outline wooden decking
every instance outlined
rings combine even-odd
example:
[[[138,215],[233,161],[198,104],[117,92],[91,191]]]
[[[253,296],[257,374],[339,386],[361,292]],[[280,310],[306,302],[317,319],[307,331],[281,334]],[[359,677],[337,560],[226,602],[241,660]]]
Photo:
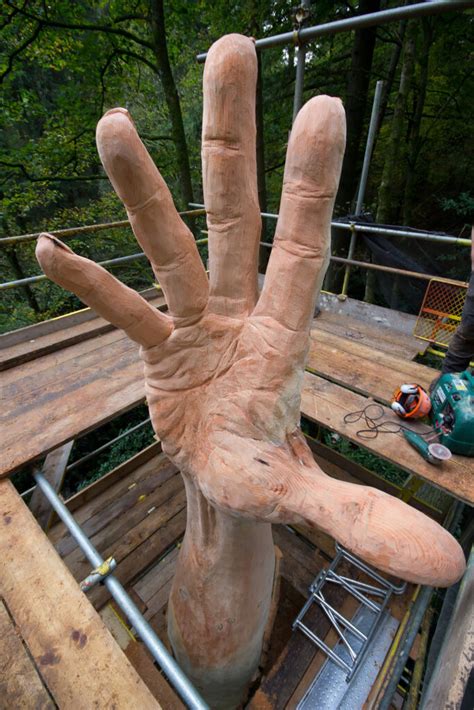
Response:
[[[88,311],[70,318],[81,321],[61,319],[67,327],[59,329],[58,321],[25,328],[23,332],[3,335],[2,410],[0,415],[4,444],[0,475],[6,475],[72,439],[79,436],[144,401],[142,370],[137,346],[124,335]],[[406,355],[413,354],[413,344],[407,349],[400,344],[406,335],[382,325],[366,324],[339,313],[324,312],[313,323],[311,349],[302,397],[302,415],[336,432],[448,493],[470,504],[474,504],[474,460],[456,456],[438,468],[428,463],[399,435],[385,435],[373,440],[363,440],[358,437],[360,423],[346,424],[344,415],[361,409],[374,400],[386,405],[396,387],[402,382],[415,380],[426,387],[436,375],[435,371],[406,359]],[[161,296],[149,296],[158,307],[163,307]],[[395,415],[386,407],[385,416],[397,421]]]

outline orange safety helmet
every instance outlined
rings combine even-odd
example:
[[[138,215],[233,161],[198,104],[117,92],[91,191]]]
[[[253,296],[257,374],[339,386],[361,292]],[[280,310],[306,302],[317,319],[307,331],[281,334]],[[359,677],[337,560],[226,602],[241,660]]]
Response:
[[[414,419],[423,417],[429,413],[431,409],[431,401],[427,392],[419,384],[402,384],[394,393],[391,405],[392,410],[399,416],[404,419],[410,418]]]

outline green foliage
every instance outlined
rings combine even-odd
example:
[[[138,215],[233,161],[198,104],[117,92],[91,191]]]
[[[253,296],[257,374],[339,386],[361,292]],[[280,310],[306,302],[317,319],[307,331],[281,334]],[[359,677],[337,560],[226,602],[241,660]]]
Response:
[[[398,486],[402,486],[405,482],[408,476],[405,471],[373,454],[365,449],[354,444],[340,436],[327,431],[325,431],[322,438],[323,442],[328,446],[349,459],[375,473]]]
[[[472,196],[470,192],[461,192],[457,197],[447,198],[440,198],[440,204],[444,212],[451,212],[458,217],[463,219],[472,221],[474,213],[474,196]]]
[[[151,425],[148,423],[115,443],[76,468],[66,477],[63,493],[66,497],[73,494],[101,477],[155,441]],[[120,416],[112,421],[75,441],[70,460],[71,464],[126,432],[149,417],[148,409],[144,404]]]

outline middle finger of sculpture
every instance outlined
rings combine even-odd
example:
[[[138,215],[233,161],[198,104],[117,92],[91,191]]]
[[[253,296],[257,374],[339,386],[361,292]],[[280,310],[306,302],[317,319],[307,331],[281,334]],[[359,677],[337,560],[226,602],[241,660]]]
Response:
[[[45,272],[138,342],[145,372],[146,394],[154,428],[168,456],[178,465],[184,477],[188,503],[187,528],[170,597],[168,617],[169,635],[179,662],[213,706],[231,707],[239,702],[258,665],[270,605],[274,568],[274,554],[270,523],[298,523],[323,529],[352,551],[381,570],[414,582],[446,586],[459,579],[465,565],[461,547],[442,527],[413,508],[377,490],[332,479],[319,470],[299,429],[300,394],[314,305],[329,257],[331,219],[345,144],[345,118],[341,101],[325,96],[314,97],[299,112],[289,140],[278,224],[262,293],[258,298],[257,269],[260,223],[256,176],[255,94],[257,67],[254,43],[241,35],[229,35],[216,42],[209,52],[204,72],[203,181],[209,236],[209,282],[191,234],[177,214],[170,193],[139,138],[126,110],[112,109],[100,120],[96,134],[100,157],[114,187],[125,204],[134,233],[149,258],[167,300],[168,315],[159,312],[97,265],[80,257],[49,235],[41,236],[36,253]]]

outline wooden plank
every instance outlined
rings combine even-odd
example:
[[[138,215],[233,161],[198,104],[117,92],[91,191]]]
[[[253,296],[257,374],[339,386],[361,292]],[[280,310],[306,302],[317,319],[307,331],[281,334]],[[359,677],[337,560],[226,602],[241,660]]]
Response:
[[[144,474],[132,487],[116,490],[116,495],[108,501],[104,494],[100,499],[93,501],[76,513],[75,517],[77,521],[96,546],[101,549],[105,542],[106,536],[113,539],[114,534],[119,541],[123,531],[131,529],[135,523],[142,519],[152,507],[160,505],[182,488],[182,482],[177,470],[164,456],[160,462],[150,463],[149,472]],[[77,547],[71,535],[67,534],[60,538],[54,537],[54,544],[60,555],[64,557]]]
[[[134,584],[134,588],[136,592],[147,606],[150,601],[162,587],[173,578],[179,551],[178,547],[175,547]]]
[[[185,710],[185,706],[157,667],[154,663],[152,658],[143,643],[138,641],[129,643],[125,650],[125,654],[144,681],[154,696],[166,710]]]
[[[56,492],[60,492],[64,478],[69,457],[74,441],[70,441],[48,454],[42,467],[42,472],[44,476]],[[30,510],[43,530],[47,531],[49,528],[53,519],[53,511],[51,505],[39,487],[37,486],[32,495],[29,505]]]
[[[144,387],[142,367],[138,360],[138,348],[125,337],[109,348],[97,349],[89,356],[69,360],[60,367],[63,371],[56,376],[52,373],[39,373],[34,383],[17,382],[14,391],[10,396],[4,390],[5,406],[0,417],[3,433],[4,450],[0,465],[0,476],[10,472],[61,445],[67,441],[95,428],[144,401]]]
[[[83,506],[87,502],[95,498],[104,491],[110,488],[136,470],[143,464],[159,455],[162,451],[161,442],[155,442],[150,445],[97,480],[85,487],[65,501],[66,506],[72,512]]]
[[[273,535],[274,541],[281,551],[283,555],[281,563],[281,574],[303,597],[307,597],[309,587],[321,569],[328,567],[328,560],[325,558],[307,542],[293,533],[284,526],[280,525],[273,525]]]
[[[115,329],[109,322],[99,316],[91,308],[85,308],[73,313],[61,316],[11,332],[0,335],[0,371],[7,369],[57,350],[109,331]],[[156,307],[162,309],[166,307],[165,299],[155,287],[140,292],[143,297]]]
[[[125,585],[129,585],[150,566],[170,547],[183,537],[186,523],[186,511],[184,507],[166,523],[159,528],[120,563],[114,573],[117,578]],[[91,593],[91,601],[98,610],[109,600],[110,596],[106,587],[96,587]]]
[[[313,322],[313,328],[317,333],[317,337],[322,340],[325,334],[329,332],[351,341],[362,343],[376,350],[381,350],[407,360],[411,360],[421,351],[427,347],[411,335],[403,334],[399,331],[381,324],[370,323],[346,314],[331,313],[327,310],[323,310]]]
[[[416,450],[412,448],[401,434],[385,434],[369,440],[358,437],[357,432],[364,426],[360,422],[352,423],[344,422],[344,415],[362,410],[371,400],[311,374],[305,373],[300,412],[307,418],[336,432],[360,446],[397,465],[408,473],[412,473],[444,491],[474,506],[474,459],[465,457],[457,456],[439,466],[432,465],[425,461]],[[396,415],[388,408],[384,408],[384,417],[398,423]],[[413,426],[419,430],[423,430],[423,425]]]
[[[0,481],[0,492],[0,591],[55,702],[62,708],[88,709],[92,707],[139,708],[156,708],[160,706],[124,655],[58,556],[54,549],[9,481]]]
[[[141,364],[138,360],[136,348],[125,336],[107,347],[95,349],[83,357],[69,359],[60,364],[55,376],[53,366],[26,382],[18,380],[6,402],[0,418],[4,429],[4,455],[0,464],[0,476],[5,475],[76,436],[97,426],[143,401],[144,390]],[[370,442],[364,441],[365,447],[466,502],[474,503],[474,461],[457,456],[442,466],[436,467],[429,464],[398,435],[385,435]],[[362,444],[356,435],[358,425],[346,425],[343,421],[344,414],[364,407],[369,402],[365,398],[315,376],[306,374],[302,399],[302,414]],[[111,333],[97,339],[110,337]],[[81,346],[71,346],[70,351]]]
[[[326,654],[318,649],[312,661],[289,700],[285,710],[296,710],[298,704],[301,700],[323,665],[328,658]],[[339,612],[349,619],[351,619],[361,604],[351,595],[347,595],[344,600]],[[339,640],[339,637],[333,626],[331,627],[323,640],[329,648],[334,648]]]
[[[299,631],[294,631],[269,673],[262,680],[259,688],[248,705],[248,710],[260,710],[270,708],[274,710],[283,710],[296,689],[300,681],[316,654],[317,650],[313,643]],[[305,622],[320,636],[324,636],[328,633],[330,624],[327,618],[320,609],[312,605],[305,617]],[[326,596],[329,603],[339,606],[346,593],[343,589],[334,586],[328,589]]]
[[[423,700],[423,708],[427,710],[436,710],[440,708],[465,708],[472,707],[473,691],[474,625],[474,550],[470,556],[468,567],[460,587],[453,612],[444,641]]]
[[[307,366],[310,371],[343,386],[386,404],[390,404],[394,391],[402,384],[408,382],[416,382],[428,390],[430,383],[439,373],[431,368],[406,360],[357,341],[351,341],[327,331],[323,336],[313,329]]]
[[[3,602],[0,600],[0,704],[4,709],[11,708],[17,710],[29,710],[33,708],[40,710],[52,710],[56,707],[43,684],[34,664],[21,640],[20,636],[11,619]]]
[[[400,336],[403,335],[413,338],[413,333],[417,320],[417,316],[355,299],[348,297],[342,300],[336,295],[328,292],[322,291],[318,301],[318,305],[323,312],[327,312],[345,316],[358,321],[371,324],[378,328],[389,328]]]
[[[90,536],[90,540],[101,553],[104,559],[113,555],[118,564],[145,540],[149,537],[173,516],[185,507],[186,500],[180,474],[176,475],[160,487],[144,501],[137,501],[133,508],[129,509],[126,515],[121,515],[94,535]],[[78,581],[86,576],[90,570],[90,565],[84,558],[82,551],[77,547],[63,558],[65,563]]]

